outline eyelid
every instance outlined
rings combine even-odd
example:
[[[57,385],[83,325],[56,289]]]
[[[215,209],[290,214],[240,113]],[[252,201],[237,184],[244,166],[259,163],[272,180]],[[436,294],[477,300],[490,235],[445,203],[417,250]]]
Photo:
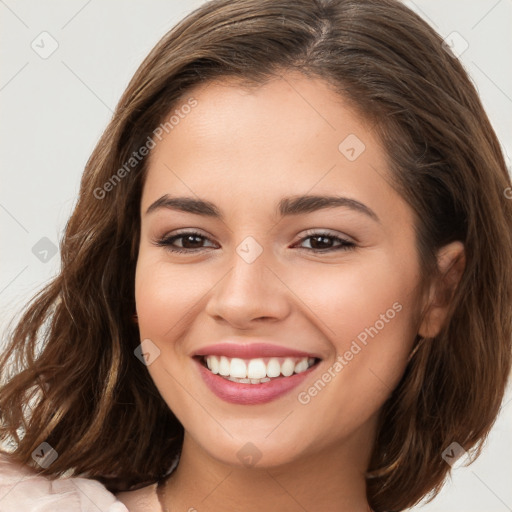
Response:
[[[190,234],[196,234],[204,237],[210,239],[210,235],[202,230],[198,228],[179,228],[179,229],[168,232],[170,233],[165,233],[164,235],[159,238],[164,239],[166,239],[174,237],[179,235]]]
[[[324,228],[312,228],[307,230],[302,234],[298,240],[299,242],[305,238],[316,235],[317,237],[322,235],[340,239],[345,242],[350,243],[355,245],[357,243],[355,239],[344,233],[338,232],[330,229]]]
[[[316,235],[317,236],[322,236],[320,235],[329,236],[335,238],[339,238],[345,242],[355,244],[356,242],[353,238],[347,235],[324,228],[310,228],[300,235],[293,244],[297,243],[308,237]],[[160,241],[178,237],[179,235],[194,234],[208,239],[208,241],[213,242],[209,234],[197,228],[181,228],[176,231],[173,231],[158,238]]]
[[[178,239],[187,235],[195,235],[200,237],[211,243],[216,244],[209,235],[204,233],[202,230],[195,228],[182,228],[180,229],[169,233],[157,238],[153,240],[153,244],[160,246],[169,246],[169,242],[175,239]],[[194,249],[184,249],[183,252],[194,252]],[[196,252],[202,250],[212,247],[204,247],[195,250]]]
[[[309,238],[322,237],[332,238],[338,245],[322,249],[318,249],[303,247],[298,247],[300,250],[315,254],[324,254],[345,251],[356,248],[357,244],[345,235],[333,232],[331,230],[319,228],[311,228],[304,233],[297,241],[292,244],[292,248]],[[154,245],[165,248],[169,253],[180,253],[192,255],[200,253],[212,248],[211,246],[195,248],[182,248],[172,245],[175,239],[179,239],[189,235],[194,235],[204,239],[206,241],[215,244],[209,236],[202,233],[201,230],[194,228],[181,228],[180,230],[173,232],[153,241]]]

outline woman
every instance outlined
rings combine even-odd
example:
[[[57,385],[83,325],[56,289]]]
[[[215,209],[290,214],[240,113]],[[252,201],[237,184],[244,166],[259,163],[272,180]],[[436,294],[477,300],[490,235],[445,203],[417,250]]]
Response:
[[[498,412],[510,371],[512,310],[512,204],[505,194],[511,185],[498,141],[466,72],[432,29],[406,7],[392,0],[334,1],[212,0],[184,19],[160,41],[136,72],[85,169],[78,200],[61,245],[62,271],[26,310],[2,359],[1,436],[16,447],[4,456],[4,503],[23,504],[25,488],[39,489],[37,499],[52,499],[48,486],[75,486],[73,506],[80,511],[101,499],[105,510],[304,510],[401,511],[438,492],[458,455],[471,451],[477,456]],[[26,476],[27,466],[38,469],[35,477]]]

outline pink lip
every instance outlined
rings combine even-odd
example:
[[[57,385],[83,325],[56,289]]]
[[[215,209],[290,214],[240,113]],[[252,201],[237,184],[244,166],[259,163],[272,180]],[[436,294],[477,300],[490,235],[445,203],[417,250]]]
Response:
[[[239,343],[220,343],[203,347],[195,352],[192,356],[205,356],[209,355],[224,356],[231,358],[251,359],[269,357],[309,357],[320,358],[315,354],[295,350],[290,348],[264,343],[241,344]]]
[[[202,378],[211,391],[217,396],[223,400],[234,404],[247,405],[263,404],[272,401],[289,392],[296,387],[315,370],[317,365],[312,366],[306,371],[287,377],[282,377],[276,378],[264,383],[256,384],[247,384],[230,381],[216,374],[214,374],[204,366],[198,358],[193,358],[197,365]]]

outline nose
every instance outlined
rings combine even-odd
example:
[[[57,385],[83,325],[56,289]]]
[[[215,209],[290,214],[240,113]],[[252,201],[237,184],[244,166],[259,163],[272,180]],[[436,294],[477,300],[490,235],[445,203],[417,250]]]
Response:
[[[261,255],[252,262],[247,261],[237,253],[233,254],[232,267],[214,288],[206,307],[207,314],[217,321],[227,323],[236,329],[245,330],[260,326],[262,322],[275,322],[284,320],[290,313],[291,309],[290,291],[279,276],[279,272],[268,266],[269,262],[264,250]]]

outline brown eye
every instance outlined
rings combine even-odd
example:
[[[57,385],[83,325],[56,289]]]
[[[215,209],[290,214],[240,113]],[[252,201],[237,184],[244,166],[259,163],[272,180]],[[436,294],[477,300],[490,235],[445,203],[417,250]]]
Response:
[[[355,247],[354,243],[334,235],[326,233],[313,233],[303,238],[299,243],[302,243],[308,239],[310,247],[300,247],[315,252],[328,252],[342,250],[348,250]]]
[[[156,242],[156,246],[161,246],[172,252],[185,253],[189,253],[196,252],[205,248],[202,244],[210,239],[199,233],[195,232],[182,232],[182,233],[171,236],[164,237]],[[179,245],[175,245],[175,243],[180,240]]]

